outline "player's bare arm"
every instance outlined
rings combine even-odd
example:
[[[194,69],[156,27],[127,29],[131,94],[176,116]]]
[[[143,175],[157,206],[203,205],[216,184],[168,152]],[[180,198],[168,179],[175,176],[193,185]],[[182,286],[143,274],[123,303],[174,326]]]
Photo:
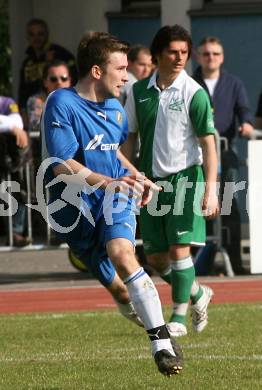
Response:
[[[200,143],[203,153],[203,164],[206,184],[205,185],[205,191],[202,204],[202,209],[205,216],[209,219],[215,218],[219,213],[219,205],[217,193],[217,182],[218,162],[215,141],[214,135],[210,134],[199,138]]]
[[[132,161],[134,154],[135,147],[137,140],[137,133],[129,133],[128,137],[124,144],[121,147],[121,151],[124,156],[130,161]]]
[[[144,206],[152,199],[152,191],[160,191],[161,189],[144,176],[138,172],[130,176],[126,176],[116,179],[101,174],[93,171],[83,165],[74,159],[69,159],[63,164],[58,165],[53,168],[55,176],[59,176],[62,181],[84,185],[86,183],[92,186],[98,185],[98,188],[110,190],[117,192],[123,192],[128,194],[128,195],[138,199],[138,205]]]

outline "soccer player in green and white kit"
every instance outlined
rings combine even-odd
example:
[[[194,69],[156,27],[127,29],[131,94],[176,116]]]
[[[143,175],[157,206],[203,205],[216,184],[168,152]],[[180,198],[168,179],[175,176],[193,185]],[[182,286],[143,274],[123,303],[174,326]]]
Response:
[[[172,285],[173,312],[168,327],[171,336],[175,337],[187,335],[186,315],[190,298],[192,303],[192,320],[194,331],[201,332],[207,324],[207,307],[214,292],[208,287],[199,285],[195,279],[195,272],[191,254],[191,246],[205,245],[206,234],[205,229],[205,219],[217,216],[219,209],[216,191],[217,167],[217,158],[214,134],[215,130],[209,100],[204,89],[189,76],[184,69],[191,52],[192,42],[189,34],[182,26],[163,26],[152,40],[151,51],[157,69],[151,77],[135,83],[127,99],[125,108],[127,113],[129,128],[129,138],[121,150],[130,158],[138,133],[141,141],[140,160],[140,169],[147,177],[163,186],[164,190],[158,195],[157,208],[154,213],[149,207],[140,210],[140,227],[148,262],[163,278]],[[165,206],[170,211],[160,214],[159,210]]]

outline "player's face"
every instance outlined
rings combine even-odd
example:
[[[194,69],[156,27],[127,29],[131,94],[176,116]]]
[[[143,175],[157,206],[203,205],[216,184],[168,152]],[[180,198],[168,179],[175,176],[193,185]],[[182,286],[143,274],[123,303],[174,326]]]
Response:
[[[188,59],[188,45],[186,41],[172,41],[167,48],[164,49],[161,54],[157,55],[157,65],[160,73],[168,77],[173,76],[175,77],[184,69]]]
[[[71,83],[71,79],[68,70],[64,65],[59,65],[61,66],[53,66],[49,69],[47,78],[44,81],[44,85],[48,94],[59,88],[65,88],[70,87]]]
[[[223,49],[220,44],[216,43],[206,43],[200,47],[197,54],[197,58],[198,62],[202,68],[203,70],[210,71],[214,71],[219,70],[224,60]]]
[[[135,77],[139,80],[149,76],[151,72],[152,68],[152,62],[151,55],[148,54],[141,51],[138,55],[137,59],[129,64],[129,68],[130,72],[134,74]]]
[[[127,55],[121,52],[114,52],[109,55],[108,63],[103,71],[100,80],[100,93],[103,98],[107,98],[114,97],[119,98],[121,89],[125,83],[128,79],[127,72]]]

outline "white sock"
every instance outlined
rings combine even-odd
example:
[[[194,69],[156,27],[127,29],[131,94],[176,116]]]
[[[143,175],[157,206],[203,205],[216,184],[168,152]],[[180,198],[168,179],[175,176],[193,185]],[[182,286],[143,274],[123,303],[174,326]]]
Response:
[[[156,289],[154,284],[151,279],[142,267],[127,278],[124,282],[126,284],[129,294],[131,300],[138,315],[141,319],[144,324],[146,330],[156,328],[165,324],[164,318],[163,317],[161,304],[158,293]]]
[[[188,303],[174,303],[173,308],[173,313],[178,314],[176,315],[186,316],[188,308]]]
[[[127,287],[129,294],[131,300],[138,315],[141,319],[144,324],[145,329],[149,330],[163,326],[165,323],[163,316],[161,304],[158,293],[151,279],[142,267],[131,275],[124,281]],[[158,351],[164,349],[168,350],[174,354],[171,344],[170,338],[155,340],[151,342],[153,355]]]
[[[174,357],[175,355],[175,354],[172,347],[170,339],[163,339],[159,340],[155,340],[151,342],[152,352],[153,357],[157,351],[165,349],[168,350]]]

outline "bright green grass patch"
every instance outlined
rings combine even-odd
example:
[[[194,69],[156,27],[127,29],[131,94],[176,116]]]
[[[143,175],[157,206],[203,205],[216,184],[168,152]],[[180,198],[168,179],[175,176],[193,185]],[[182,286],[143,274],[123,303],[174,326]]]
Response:
[[[262,390],[262,304],[211,305],[209,312],[210,321],[206,330],[200,334],[195,334],[191,331],[190,318],[188,318],[189,335],[179,339],[184,350],[185,366],[180,375],[167,378],[158,373],[150,353],[150,345],[144,331],[120,316],[117,311],[50,314],[11,315],[0,315],[0,390],[43,390],[80,390],[89,389],[98,390],[102,389],[113,390],[123,389],[138,390],[144,389],[153,390],[224,390],[229,389]],[[169,309],[164,312],[168,319]]]

